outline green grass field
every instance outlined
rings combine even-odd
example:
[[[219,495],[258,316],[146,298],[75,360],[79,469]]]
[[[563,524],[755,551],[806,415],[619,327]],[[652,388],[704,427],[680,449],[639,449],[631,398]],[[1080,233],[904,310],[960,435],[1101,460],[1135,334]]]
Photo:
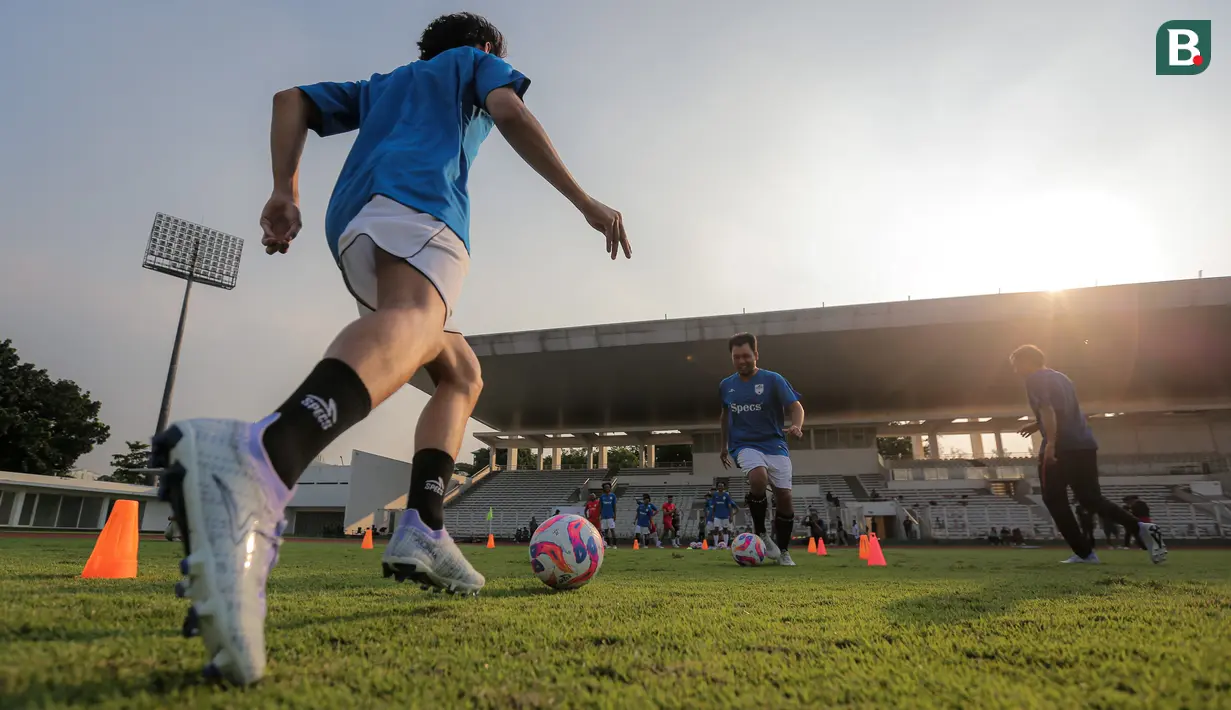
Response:
[[[202,681],[203,646],[178,634],[187,603],[172,595],[180,544],[143,542],[137,580],[84,580],[77,578],[93,544],[90,540],[0,538],[0,707],[222,708],[286,706],[341,709],[374,707],[613,708],[956,707],[1231,708],[1231,552],[1173,550],[1169,563],[1156,569],[1141,552],[1107,552],[1103,567],[1061,567],[1062,550],[886,549],[889,568],[864,568],[851,550],[834,550],[827,559],[798,554],[798,568],[737,568],[725,552],[623,549],[610,552],[595,583],[572,593],[552,593],[531,575],[524,548],[472,549],[467,553],[489,580],[479,599],[441,597],[379,577],[379,549],[364,552],[355,544],[288,542],[269,586],[269,675],[259,686],[241,690]]]

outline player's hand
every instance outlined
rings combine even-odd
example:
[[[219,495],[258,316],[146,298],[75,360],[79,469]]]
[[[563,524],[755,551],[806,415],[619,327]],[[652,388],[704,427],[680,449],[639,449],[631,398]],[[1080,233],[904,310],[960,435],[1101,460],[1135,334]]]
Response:
[[[631,247],[623,223],[621,213],[592,198],[588,198],[587,202],[580,207],[581,212],[592,228],[604,234],[606,241],[606,250],[612,260],[617,258],[619,251],[623,251],[626,258],[631,258]]]
[[[1044,448],[1043,454],[1044,462],[1047,464],[1053,464],[1057,462],[1055,446],[1054,442],[1049,441]]]
[[[260,224],[263,231],[261,242],[267,254],[286,253],[292,240],[297,236],[302,226],[300,209],[294,196],[285,193],[273,192],[261,213]]]
[[[798,439],[802,439],[803,435],[801,426],[790,425],[786,431],[786,433]]]
[[[731,463],[729,452],[724,450],[720,454],[720,460],[725,469],[730,469],[732,466],[732,461]]]
[[[1037,421],[1035,422],[1031,422],[1024,425],[1019,429],[1019,433],[1023,438],[1027,438],[1031,436],[1039,430],[1039,425]]]

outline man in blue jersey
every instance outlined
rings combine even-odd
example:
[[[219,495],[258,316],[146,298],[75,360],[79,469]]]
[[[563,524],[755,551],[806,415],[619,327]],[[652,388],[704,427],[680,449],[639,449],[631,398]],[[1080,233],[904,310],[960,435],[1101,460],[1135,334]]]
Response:
[[[212,659],[208,671],[244,685],[261,678],[265,667],[265,580],[276,560],[284,509],[303,470],[322,450],[405,384],[417,370],[425,367],[436,387],[417,424],[408,505],[381,560],[385,575],[452,592],[477,593],[486,581],[467,561],[444,529],[443,494],[481,385],[479,363],[452,321],[470,261],[468,180],[479,147],[494,125],[518,154],[576,207],[588,224],[605,236],[607,256],[631,255],[620,214],[588,195],[570,175],[541,126],[521,100],[531,81],[504,61],[505,45],[501,33],[483,17],[463,12],[438,18],[421,34],[419,60],[365,80],[311,84],[281,91],[273,99],[271,138],[273,189],[260,217],[266,254],[285,254],[302,227],[298,190],[299,163],[309,129],[323,137],[358,130],[325,214],[325,237],[347,287],[359,305],[361,317],[341,331],[307,379],[272,415],[256,423],[227,420],[179,421],[155,438],[152,465],[166,468],[164,493],[183,520],[187,551],[181,592],[195,601],[185,629],[199,629]]]
[[[634,540],[643,546],[649,544],[649,538],[653,535],[652,524],[652,520],[658,509],[652,502],[651,494],[645,493],[637,507],[634,531]]]
[[[716,546],[720,544],[725,547],[729,545],[732,526],[731,522],[732,514],[737,508],[733,499],[727,491],[723,483],[717,483],[716,492],[712,498],[713,516],[713,531]]]
[[[729,338],[729,351],[736,373],[724,379],[720,385],[722,407],[720,445],[720,455],[723,466],[730,469],[733,461],[748,476],[749,492],[745,500],[756,534],[764,539],[767,557],[777,560],[780,565],[795,566],[787,551],[793,530],[792,467],[785,435],[801,438],[805,412],[798,395],[784,377],[774,372],[757,368],[758,354],[756,337],[749,333],[741,333]],[[776,513],[773,538],[766,536],[767,486],[773,486]]]
[[[1137,518],[1128,511],[1102,496],[1098,477],[1097,442],[1081,409],[1073,383],[1062,373],[1047,367],[1044,353],[1034,345],[1022,345],[1011,354],[1010,360],[1015,372],[1024,379],[1030,406],[1036,420],[1022,427],[1020,433],[1025,437],[1042,431],[1043,445],[1039,466],[1043,502],[1052,515],[1057,528],[1074,553],[1064,564],[1098,564],[1099,560],[1093,549],[1093,539],[1084,534],[1069,504],[1068,489],[1072,490],[1079,504],[1084,510],[1125,526],[1126,530],[1138,530],[1154,563],[1161,563],[1167,558],[1167,550],[1157,525]]]
[[[601,523],[600,528],[609,548],[615,549],[617,540],[616,535],[616,505],[618,501],[617,496],[612,492],[611,483],[605,481],[602,485],[602,493],[599,497],[600,507],[600,517]]]

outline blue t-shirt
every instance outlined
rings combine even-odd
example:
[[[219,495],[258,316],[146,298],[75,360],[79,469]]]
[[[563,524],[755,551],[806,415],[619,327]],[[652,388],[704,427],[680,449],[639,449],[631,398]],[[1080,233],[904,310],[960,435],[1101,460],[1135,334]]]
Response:
[[[318,134],[323,137],[360,129],[332,193],[326,217],[325,232],[332,254],[338,259],[338,240],[348,225],[374,195],[382,195],[440,220],[457,234],[470,250],[468,176],[479,148],[494,124],[484,107],[489,92],[509,85],[522,96],[531,82],[502,59],[472,47],[459,47],[441,53],[430,60],[412,62],[387,74],[377,74],[365,81],[339,83],[327,82],[298,87],[315,103],[322,116]]]
[[[715,518],[724,519],[730,518],[731,510],[735,505],[733,500],[728,492],[724,491],[715,495],[713,499],[714,515]]]
[[[705,513],[707,522],[712,522],[715,516],[714,513],[714,503],[712,498],[707,498],[705,505]]]
[[[617,500],[617,496],[613,493],[604,493],[599,496],[600,506],[600,517],[604,519],[614,518]]]
[[[744,448],[750,448],[767,455],[788,455],[788,449],[783,431],[786,407],[801,399],[787,380],[777,373],[767,370],[760,369],[745,382],[737,373],[727,377],[720,385],[720,395],[723,407],[729,417],[728,452],[734,455]]]
[[[1055,370],[1043,368],[1027,376],[1025,381],[1029,403],[1038,424],[1046,446],[1047,440],[1042,425],[1041,410],[1049,405],[1055,410],[1057,427],[1055,447],[1057,451],[1096,450],[1098,445],[1078,402],[1074,385],[1068,377]]]
[[[657,507],[651,503],[639,503],[637,507],[636,520],[636,525],[642,527],[649,527],[651,519],[657,511]]]

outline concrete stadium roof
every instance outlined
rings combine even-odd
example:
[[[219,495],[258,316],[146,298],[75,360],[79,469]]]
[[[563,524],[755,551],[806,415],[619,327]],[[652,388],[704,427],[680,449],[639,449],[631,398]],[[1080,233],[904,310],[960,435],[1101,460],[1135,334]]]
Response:
[[[1017,345],[1034,342],[1047,352],[1051,366],[1070,374],[1088,411],[1126,412],[1231,408],[1231,278],[1212,278],[1037,293],[1017,293],[591,326],[468,337],[483,367],[485,387],[474,416],[481,423],[504,432],[567,432],[681,430],[715,427],[719,414],[717,383],[732,372],[725,340],[735,332],[748,331],[758,335],[761,367],[782,373],[801,394],[811,424],[897,421],[959,416],[1016,417],[1027,410],[1022,389],[1006,358]],[[421,371],[410,384],[431,393],[432,383]]]

